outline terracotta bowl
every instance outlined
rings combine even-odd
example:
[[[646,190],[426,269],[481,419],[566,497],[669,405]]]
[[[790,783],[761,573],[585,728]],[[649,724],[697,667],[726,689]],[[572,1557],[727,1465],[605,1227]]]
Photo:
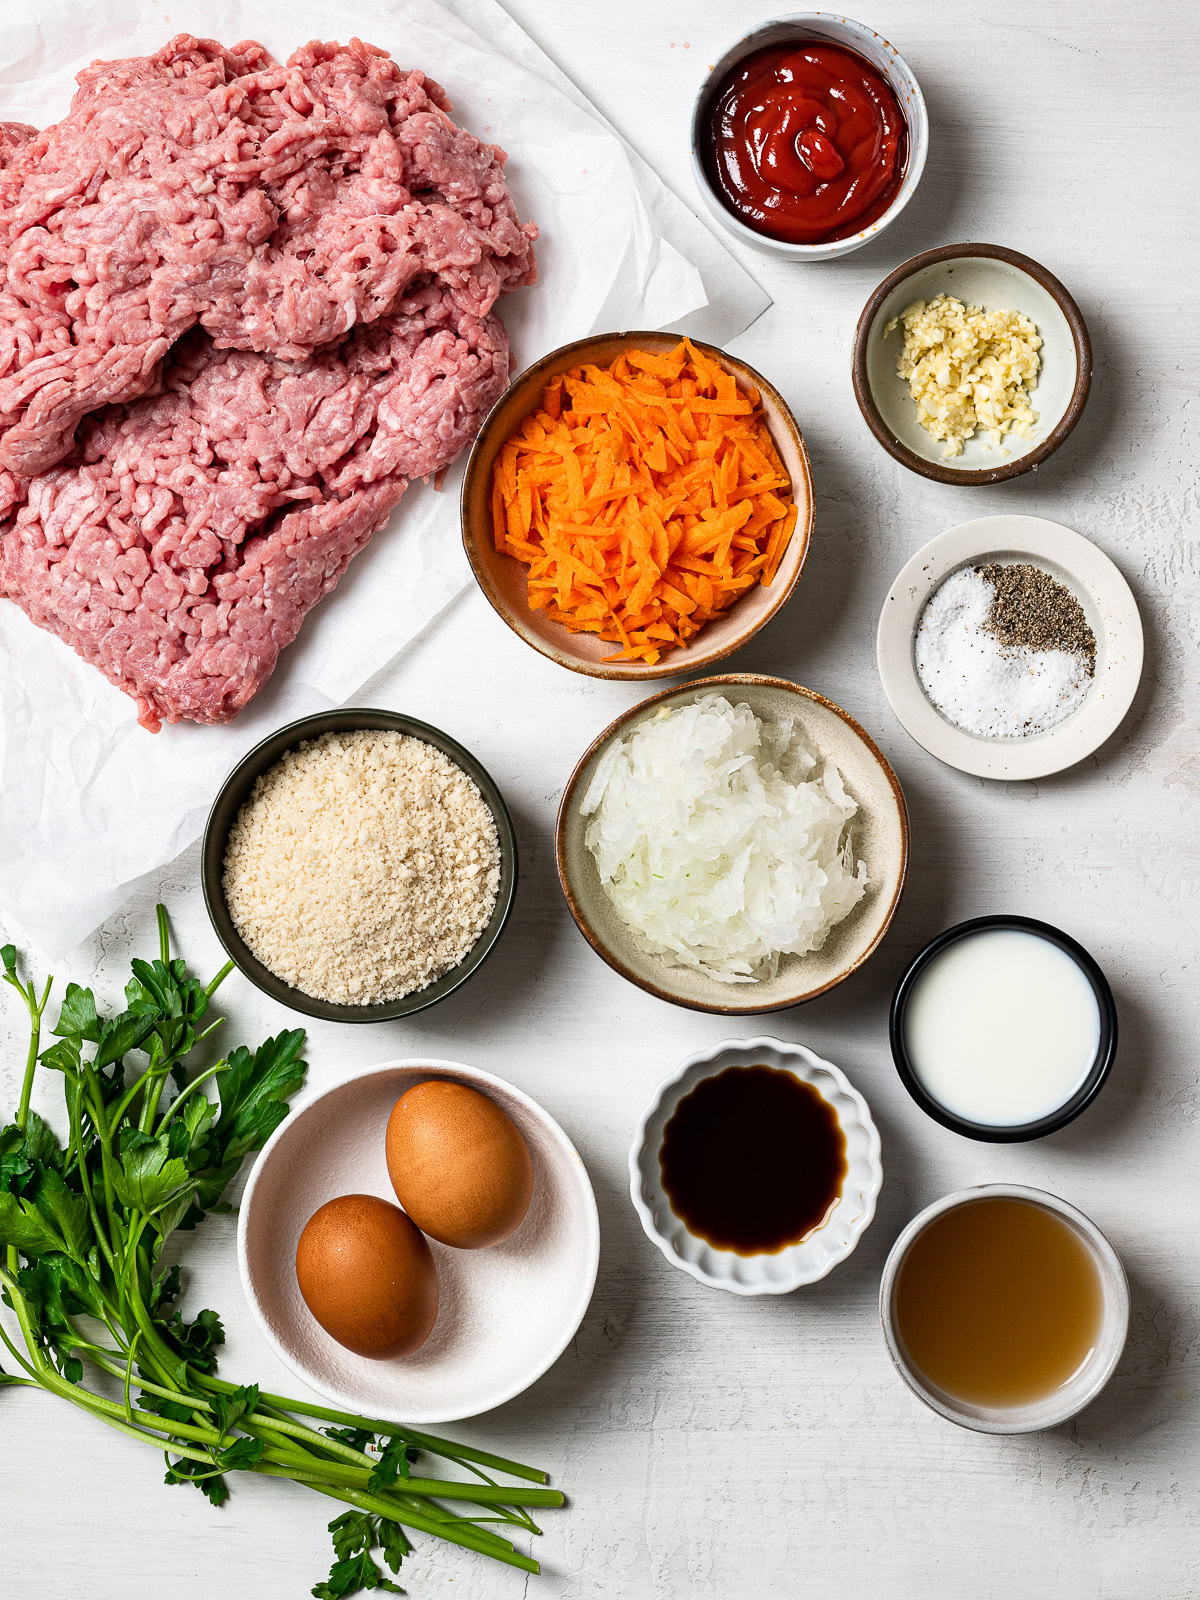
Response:
[[[909,820],[903,793],[892,767],[867,733],[845,710],[817,693],[782,679],[755,675],[725,675],[666,690],[631,709],[608,726],[583,754],[562,795],[556,825],[556,862],[561,887],[577,926],[600,956],[622,976],[660,998],[693,1010],[747,1016],[784,1009],[815,998],[856,972],[879,945],[894,916],[906,880],[909,850]],[[598,763],[609,744],[669,704],[685,704],[715,690],[735,704],[746,703],[760,718],[792,719],[812,752],[834,762],[859,810],[851,825],[855,853],[867,864],[868,892],[847,918],[832,930],[820,952],[784,958],[775,978],[733,985],[642,951],[608,898],[584,839],[587,821],[580,808]]]
[[[1038,468],[1062,445],[1082,415],[1090,390],[1092,367],[1090,338],[1080,309],[1060,280],[1032,258],[1001,246],[969,242],[925,251],[902,264],[877,287],[859,318],[853,356],[853,388],[864,418],[880,444],[906,468],[942,484],[983,485],[1004,481]],[[997,447],[983,432],[966,441],[961,455],[946,457],[944,445],[921,427],[907,381],[899,376],[895,364],[904,344],[901,326],[888,333],[888,324],[916,300],[929,300],[942,293],[991,310],[1017,310],[1033,320],[1042,339],[1040,372],[1029,397],[1037,418],[1027,438],[1005,433]]]
[[[571,343],[549,354],[519,376],[493,408],[480,430],[468,460],[461,498],[461,519],[465,549],[481,589],[500,617],[531,647],[570,670],[601,678],[654,681],[684,675],[723,659],[746,644],[786,603],[800,578],[810,547],[814,512],[812,481],[807,450],[794,417],[779,392],[751,366],[698,340],[692,342],[736,377],[739,387],[758,389],[767,424],[790,480],[798,514],[795,530],[771,585],[752,588],[723,616],[707,624],[689,645],[666,652],[657,664],[605,660],[620,647],[585,633],[574,633],[528,606],[525,565],[495,549],[491,508],[492,469],[503,444],[526,417],[539,408],[544,387],[552,378],[582,364],[608,365],[627,349],[641,348],[657,354],[676,348],[679,335],[637,331],[594,336]]]

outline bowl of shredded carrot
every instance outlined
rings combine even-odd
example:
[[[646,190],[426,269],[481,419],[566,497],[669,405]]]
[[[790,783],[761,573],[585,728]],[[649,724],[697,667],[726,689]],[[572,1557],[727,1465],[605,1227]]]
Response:
[[[634,332],[594,336],[556,350],[519,376],[486,419],[470,455],[462,493],[463,541],[479,584],[497,613],[525,642],[562,665],[593,676],[624,679],[673,677],[721,660],[740,648],[781,609],[794,591],[808,554],[813,520],[812,480],[804,440],[784,399],[753,367],[710,346],[664,333]]]

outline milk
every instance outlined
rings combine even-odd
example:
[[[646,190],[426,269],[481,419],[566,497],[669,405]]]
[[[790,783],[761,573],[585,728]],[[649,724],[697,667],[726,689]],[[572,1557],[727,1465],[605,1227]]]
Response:
[[[1063,949],[1036,934],[1016,929],[988,929],[963,936],[935,954],[916,981],[906,1008],[904,1039],[913,1072],[928,1095],[956,1116],[981,1125],[1011,1127],[1035,1122],[1057,1110],[1080,1088],[1094,1063],[1100,1042],[1101,1020],[1096,996],[1085,973]]]

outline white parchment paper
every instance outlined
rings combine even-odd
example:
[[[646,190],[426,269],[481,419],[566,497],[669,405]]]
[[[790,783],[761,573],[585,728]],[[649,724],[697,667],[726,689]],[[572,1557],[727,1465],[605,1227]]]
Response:
[[[8,0],[0,9],[0,117],[44,126],[66,112],[78,69],[94,58],[148,53],[182,30],[231,42],[256,37],[281,59],[308,39],[364,37],[444,84],[460,122],[509,151],[509,175],[521,215],[538,222],[540,283],[500,302],[518,369],[560,343],[606,328],[676,326],[722,343],[743,330],[767,306],[769,298],[493,0],[259,0],[107,0],[93,7],[74,0]],[[49,957],[62,956],[118,908],[140,879],[171,860],[198,835],[218,784],[243,753],[284,721],[347,701],[471,581],[459,539],[457,507],[461,462],[440,491],[414,483],[390,523],[352,565],[336,592],[313,611],[264,692],[227,728],[176,726],[152,736],[137,726],[133,703],[60,642],[30,624],[14,604],[0,599],[0,903]]]

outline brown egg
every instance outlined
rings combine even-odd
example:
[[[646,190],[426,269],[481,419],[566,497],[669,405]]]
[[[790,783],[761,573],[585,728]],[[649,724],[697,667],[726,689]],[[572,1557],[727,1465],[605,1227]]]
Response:
[[[482,1248],[503,1240],[521,1224],[528,1210],[533,1190],[533,1172],[529,1151],[511,1119],[490,1098],[469,1087],[443,1078],[415,1084],[397,1101],[389,1117],[386,1135],[386,1159],[393,1187],[409,1216],[425,1233],[444,1244],[462,1248]]]
[[[438,1307],[438,1281],[431,1250],[425,1237],[397,1206],[373,1196],[352,1193],[329,1201],[312,1215],[299,1238],[296,1254],[296,1276],[301,1293],[314,1318],[333,1339],[360,1356],[381,1359],[410,1355],[424,1343],[433,1327]]]

